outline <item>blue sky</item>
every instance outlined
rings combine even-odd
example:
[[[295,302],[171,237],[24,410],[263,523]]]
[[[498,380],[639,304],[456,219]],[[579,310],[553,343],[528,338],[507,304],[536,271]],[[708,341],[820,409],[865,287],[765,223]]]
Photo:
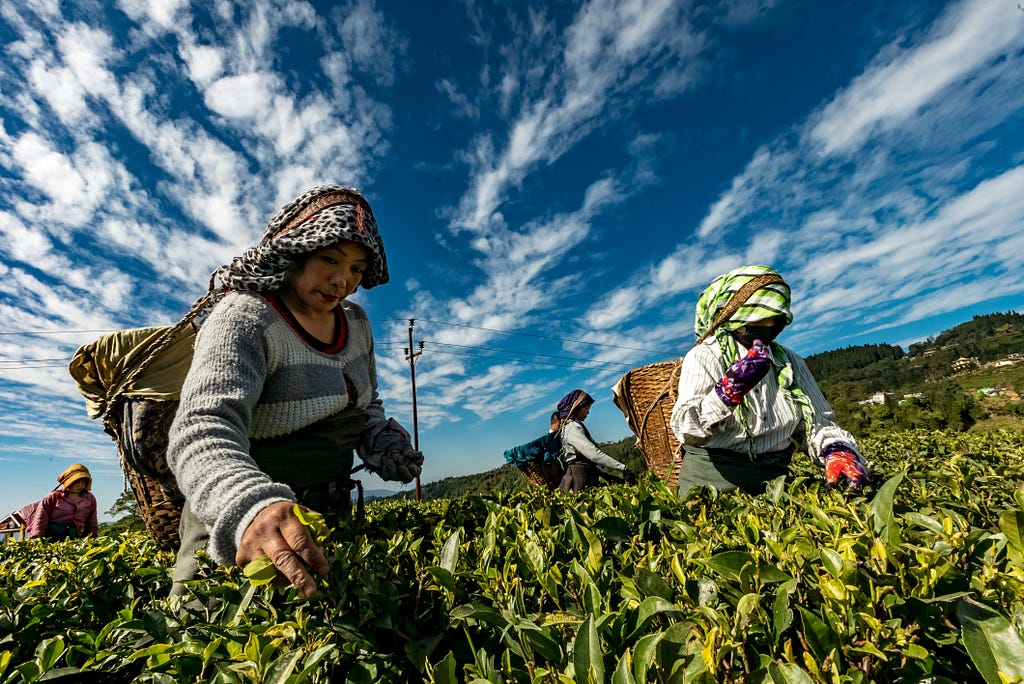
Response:
[[[1022,309],[1024,287],[1024,11],[1015,0],[796,3],[651,0],[531,3],[457,1],[422,3],[129,0],[71,2],[13,0],[0,6],[0,446],[0,512],[42,496],[69,462],[82,461],[92,469],[101,510],[107,510],[123,486],[114,444],[88,416],[66,368],[74,349],[108,330],[174,322],[204,290],[211,271],[257,239],[272,212],[312,183],[335,182],[361,187],[373,206],[388,254],[392,282],[356,296],[374,322],[382,399],[388,413],[412,429],[407,319],[415,318],[417,409],[424,482],[498,467],[504,449],[545,432],[549,410],[567,390],[584,387],[599,400],[587,424],[598,440],[621,439],[629,430],[611,402],[611,387],[627,368],[680,356],[691,346],[695,297],[714,276],[747,261],[775,266],[793,287],[795,321],[780,340],[805,355],[849,345],[879,342],[908,345],[983,313]]]

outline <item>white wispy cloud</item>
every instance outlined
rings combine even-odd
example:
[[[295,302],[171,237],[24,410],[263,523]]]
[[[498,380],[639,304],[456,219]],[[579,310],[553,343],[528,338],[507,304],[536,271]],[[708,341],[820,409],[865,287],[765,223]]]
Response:
[[[674,253],[626,285],[612,289],[587,315],[588,324],[605,328],[626,323],[645,307],[689,293],[691,297],[716,275],[745,262],[774,264],[793,286],[797,314],[811,317],[793,327],[803,337],[857,317],[876,330],[903,324],[1024,289],[1024,279],[1009,265],[1018,261],[1016,245],[1024,231],[1019,167],[1009,166],[995,177],[982,176],[973,156],[986,156],[990,164],[996,151],[984,140],[984,133],[1003,124],[1024,106],[1024,24],[1007,4],[968,1],[952,7],[915,42],[902,41],[886,47],[855,80],[812,113],[802,125],[761,146],[723,194],[709,208],[698,229],[697,240],[680,244]],[[891,306],[869,313],[878,301],[889,301]],[[1008,157],[1003,164],[1020,163]],[[962,111],[968,101],[972,113]]]

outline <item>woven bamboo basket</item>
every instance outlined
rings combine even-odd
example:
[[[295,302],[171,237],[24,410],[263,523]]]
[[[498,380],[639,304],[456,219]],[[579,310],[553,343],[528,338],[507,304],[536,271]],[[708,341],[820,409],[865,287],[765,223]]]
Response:
[[[166,551],[176,551],[180,545],[179,526],[184,499],[166,462],[169,430],[179,402],[175,400],[160,401],[125,398],[117,405],[123,418],[119,426],[120,434],[114,436],[119,450],[122,469],[137,501],[143,521],[158,547]],[[127,411],[123,402],[128,402]]]
[[[518,466],[526,479],[530,484],[545,487],[550,490],[556,489],[559,485],[564,472],[560,464],[556,462],[544,463],[531,462]]]
[[[682,362],[681,358],[673,361],[658,362],[633,369],[627,372],[613,388],[614,401],[626,417],[627,423],[637,437],[637,446],[644,455],[648,469],[673,490],[677,487],[680,466],[682,459],[682,449],[670,426],[671,412],[677,397]]]
[[[156,481],[143,475],[133,468],[126,465],[122,454],[121,465],[138,504],[143,521],[159,549],[165,551],[176,552],[180,546],[179,527],[181,512],[181,504],[170,500]]]

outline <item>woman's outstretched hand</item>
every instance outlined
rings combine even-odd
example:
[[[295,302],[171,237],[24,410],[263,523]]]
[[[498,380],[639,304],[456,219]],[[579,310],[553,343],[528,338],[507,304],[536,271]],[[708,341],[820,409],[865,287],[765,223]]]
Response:
[[[841,442],[835,442],[824,449],[822,457],[825,471],[826,482],[829,487],[839,488],[844,486],[852,492],[857,492],[871,482],[870,474],[862,459],[857,452]]]
[[[263,556],[269,557],[278,571],[278,582],[282,584],[292,583],[306,598],[317,596],[318,588],[312,573],[324,576],[328,570],[328,563],[323,551],[315,542],[306,526],[294,515],[292,502],[282,501],[271,504],[258,513],[243,534],[236,555],[236,563],[243,568],[250,562]]]
[[[769,349],[759,340],[755,340],[753,345],[745,356],[733,362],[728,368],[724,377],[715,384],[715,391],[726,406],[733,407],[742,403],[744,396],[766,376],[770,369],[772,361]]]

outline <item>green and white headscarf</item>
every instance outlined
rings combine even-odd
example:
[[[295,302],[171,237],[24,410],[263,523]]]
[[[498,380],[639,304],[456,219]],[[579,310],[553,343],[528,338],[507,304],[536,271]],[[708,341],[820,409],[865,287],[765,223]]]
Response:
[[[792,322],[790,288],[773,269],[762,265],[744,265],[716,278],[701,294],[696,306],[694,331],[699,341],[712,334],[722,352],[723,372],[741,356],[740,346],[729,332],[751,323],[784,315],[787,325]],[[779,386],[785,397],[796,410],[803,415],[807,440],[811,435],[813,411],[809,398],[795,383],[793,368],[783,348],[776,342],[772,342],[772,354],[778,373]],[[752,293],[736,312],[712,331],[713,324],[736,292],[753,279],[765,275],[775,275],[780,281],[766,284]],[[737,415],[748,439],[748,449],[754,457],[753,436],[749,433],[745,402],[737,407]]]

